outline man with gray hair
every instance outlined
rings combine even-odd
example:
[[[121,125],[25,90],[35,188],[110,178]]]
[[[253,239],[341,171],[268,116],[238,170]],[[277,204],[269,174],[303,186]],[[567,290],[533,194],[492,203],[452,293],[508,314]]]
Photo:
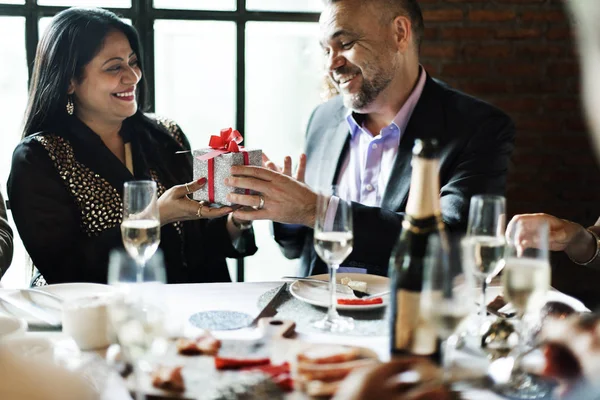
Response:
[[[13,254],[13,234],[11,229],[8,223],[4,200],[0,191],[0,279],[6,271],[10,265],[12,260]]]

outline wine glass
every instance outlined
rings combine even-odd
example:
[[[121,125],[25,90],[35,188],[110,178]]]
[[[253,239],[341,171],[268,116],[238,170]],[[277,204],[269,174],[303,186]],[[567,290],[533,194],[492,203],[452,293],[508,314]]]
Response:
[[[340,316],[336,309],[337,302],[336,289],[336,273],[339,266],[353,250],[353,236],[351,202],[344,197],[338,197],[339,189],[335,186],[329,190],[318,194],[314,233],[314,247],[319,256],[328,266],[330,274],[330,304],[326,316],[322,319],[314,322],[314,326],[321,330],[332,332],[343,332],[354,329],[354,323],[352,318]]]
[[[469,269],[469,263],[462,262],[460,242],[456,237],[448,239],[444,233],[431,235],[428,240],[428,245],[424,261],[423,284],[420,309],[425,321],[429,321],[435,328],[438,336],[442,340],[441,353],[441,363],[446,375],[452,359],[451,351],[455,348],[458,338],[454,333],[463,320],[470,314],[474,307],[475,286],[473,273]]]
[[[472,264],[472,269],[476,277],[481,284],[480,321],[478,325],[480,330],[484,327],[487,314],[486,290],[491,281],[504,268],[505,226],[506,221],[505,200],[504,196],[488,195],[476,195],[471,198],[469,213],[469,217],[467,229],[467,236],[463,240],[461,244],[467,260]]]
[[[159,249],[145,264],[141,270],[138,263],[130,254],[122,250],[114,250],[110,252],[108,274],[108,283],[117,288],[117,293],[109,306],[109,315],[114,334],[126,359],[132,363],[137,379],[136,399],[142,399],[143,395],[139,386],[140,372],[149,372],[151,368],[150,362],[144,358],[150,353],[162,353],[165,346],[165,315],[163,294],[165,289],[161,286],[167,281],[162,253]]]
[[[525,348],[527,331],[526,326],[526,314],[537,315],[544,304],[547,291],[550,285],[551,274],[548,243],[549,229],[546,223],[531,225],[518,220],[508,228],[505,256],[505,268],[503,274],[503,284],[504,294],[516,310],[519,321],[519,342],[514,359],[514,364],[510,382],[503,392],[513,398],[526,399],[535,399],[542,398],[550,393],[551,388],[543,382],[538,382],[521,368],[521,361]]]
[[[160,241],[160,219],[157,198],[157,186],[155,181],[132,181],[124,183],[123,208],[123,221],[121,225],[121,230],[124,246],[127,251],[137,262],[140,272],[140,278],[142,273],[141,271],[148,259],[150,259],[157,249]]]

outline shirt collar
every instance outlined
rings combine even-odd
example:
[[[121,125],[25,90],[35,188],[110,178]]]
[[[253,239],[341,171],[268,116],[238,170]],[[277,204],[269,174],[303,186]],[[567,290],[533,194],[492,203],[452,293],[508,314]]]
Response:
[[[419,77],[416,85],[410,95],[392,121],[390,125],[394,125],[398,128],[397,132],[400,134],[405,130],[414,109],[420,98],[424,88],[426,80],[426,73],[423,66],[419,65]],[[364,114],[355,113],[349,110],[346,115],[346,119],[350,129],[351,136],[354,137],[357,133],[361,131],[361,127],[364,119]]]

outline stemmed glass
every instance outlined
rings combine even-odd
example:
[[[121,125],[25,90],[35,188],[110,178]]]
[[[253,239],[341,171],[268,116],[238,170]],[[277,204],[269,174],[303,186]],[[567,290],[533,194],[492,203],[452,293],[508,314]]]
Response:
[[[425,320],[430,322],[436,329],[438,336],[442,341],[441,352],[441,359],[445,372],[450,366],[451,350],[455,348],[457,341],[457,337],[454,333],[459,325],[471,312],[474,307],[475,286],[472,271],[469,270],[469,263],[462,262],[461,249],[458,239],[454,238],[447,240],[445,236],[441,236],[436,234],[429,237],[424,264],[423,286],[421,296],[421,312]]]
[[[486,195],[477,195],[472,197],[470,205],[467,235],[462,241],[463,251],[472,265],[474,274],[481,284],[480,321],[478,325],[480,330],[484,327],[487,314],[486,290],[491,281],[504,268],[505,226],[506,221],[505,200],[504,196]]]
[[[534,399],[545,398],[551,391],[550,386],[541,382],[536,382],[533,377],[521,369],[521,360],[524,355],[527,331],[525,318],[528,313],[532,315],[538,314],[545,301],[545,296],[550,284],[551,271],[550,267],[548,241],[549,229],[546,223],[527,224],[526,222],[518,221],[509,226],[507,233],[507,242],[505,254],[505,269],[503,275],[503,287],[505,295],[516,310],[519,321],[519,345],[516,350],[514,365],[509,385],[502,392],[514,398],[525,399]]]
[[[162,252],[158,251],[145,263],[144,268],[140,269],[138,262],[123,250],[113,250],[109,256],[108,283],[117,288],[117,293],[109,307],[109,317],[117,340],[125,357],[133,364],[137,380],[136,399],[144,399],[143,394],[139,386],[140,372],[149,372],[151,366],[144,359],[151,351],[165,346],[164,342],[165,332],[165,316],[163,292],[162,285],[167,282]]]
[[[337,302],[336,289],[336,273],[339,266],[353,250],[353,237],[351,203],[344,197],[339,197],[339,189],[335,186],[324,193],[318,193],[317,206],[314,230],[314,247],[319,256],[328,266],[330,274],[330,303],[328,311],[324,318],[314,322],[314,326],[321,330],[332,332],[342,332],[354,329],[354,323],[352,318],[340,316],[336,309]]]
[[[160,240],[160,219],[157,198],[157,186],[155,181],[132,181],[124,183],[123,208],[123,221],[121,225],[121,229],[124,246],[127,251],[136,261],[139,269],[138,274],[141,279],[143,273],[142,270],[145,264],[157,250]]]

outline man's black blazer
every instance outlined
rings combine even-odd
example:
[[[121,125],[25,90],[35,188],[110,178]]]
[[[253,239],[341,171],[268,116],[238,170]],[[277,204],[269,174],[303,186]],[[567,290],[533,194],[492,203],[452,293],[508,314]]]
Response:
[[[504,195],[509,162],[514,147],[515,129],[513,122],[505,113],[487,103],[450,88],[444,84],[427,76],[423,92],[401,137],[398,154],[380,207],[370,207],[353,202],[354,250],[342,265],[353,267],[366,268],[369,273],[383,275],[387,274],[390,256],[399,234],[410,188],[412,147],[416,138],[436,138],[440,146],[440,167],[441,203],[443,219],[450,231],[462,231],[466,229],[470,199],[474,194],[493,194]],[[313,188],[326,187],[336,182],[340,167],[349,146],[350,133],[346,118],[348,111],[343,105],[341,97],[337,97],[316,108],[311,117],[307,131],[306,148],[307,160],[306,183]],[[302,258],[301,274],[307,275],[326,272],[327,268],[314,251],[312,229],[305,227],[294,229],[274,223],[275,238],[287,258]]]

